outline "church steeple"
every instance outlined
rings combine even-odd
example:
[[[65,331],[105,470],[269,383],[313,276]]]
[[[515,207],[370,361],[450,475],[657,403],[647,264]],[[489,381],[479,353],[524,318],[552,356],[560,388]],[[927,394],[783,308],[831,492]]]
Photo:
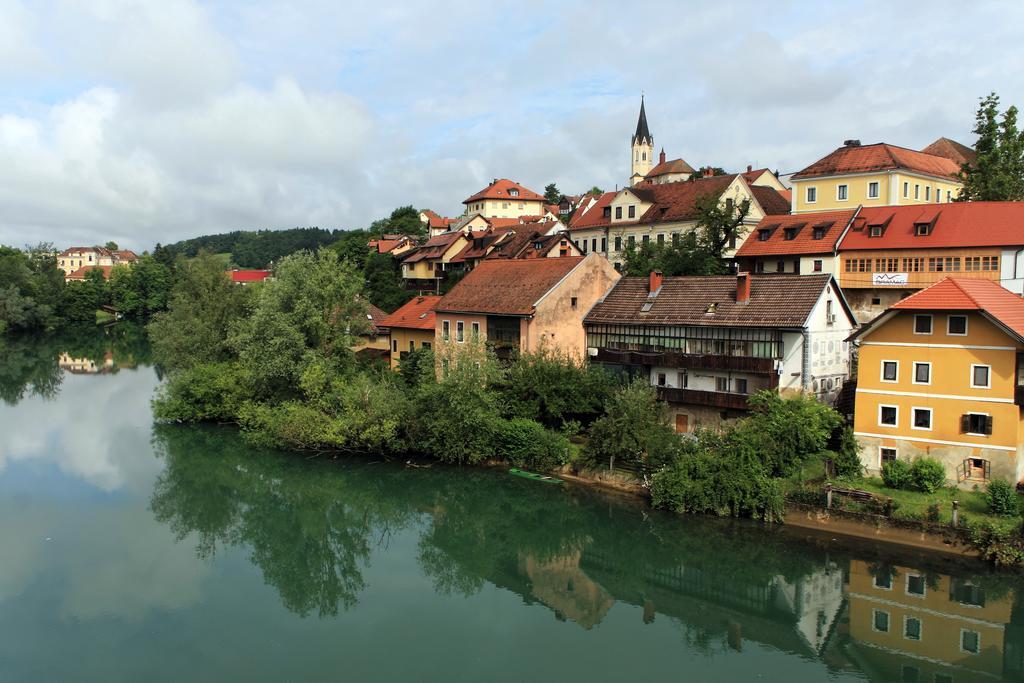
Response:
[[[652,169],[654,156],[653,137],[650,133],[646,115],[644,98],[642,94],[639,115],[636,130],[631,140],[631,167],[630,184],[635,185],[645,179],[647,173]]]

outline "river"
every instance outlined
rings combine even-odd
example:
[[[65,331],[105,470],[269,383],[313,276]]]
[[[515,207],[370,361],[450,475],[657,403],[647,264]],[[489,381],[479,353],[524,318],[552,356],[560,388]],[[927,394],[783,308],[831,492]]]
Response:
[[[934,555],[813,536],[782,527],[656,513],[633,501],[573,486],[562,487],[511,477],[502,471],[431,467],[267,452],[248,447],[231,427],[154,426],[148,402],[160,381],[138,329],[119,326],[74,337],[13,342],[0,351],[0,681],[576,681],[682,680],[695,681],[916,681],[934,683],[1024,679],[1024,582],[976,564]]]

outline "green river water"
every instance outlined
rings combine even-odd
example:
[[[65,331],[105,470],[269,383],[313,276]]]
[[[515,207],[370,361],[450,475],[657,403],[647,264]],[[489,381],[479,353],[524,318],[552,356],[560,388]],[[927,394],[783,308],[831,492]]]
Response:
[[[63,341],[55,337],[0,346],[0,681],[809,681],[844,680],[955,682],[1021,680],[1024,662],[1024,582],[976,564],[745,522],[676,517],[651,511],[637,502],[571,486],[560,487],[517,478],[497,469],[407,468],[402,464],[265,452],[248,447],[230,427],[154,426],[148,402],[160,380],[137,330],[124,326]]]

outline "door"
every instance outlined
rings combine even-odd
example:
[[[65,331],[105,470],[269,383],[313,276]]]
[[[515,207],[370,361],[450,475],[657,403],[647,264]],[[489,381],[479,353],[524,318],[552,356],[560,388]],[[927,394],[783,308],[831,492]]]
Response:
[[[688,424],[689,416],[685,414],[676,414],[675,419],[675,431],[678,433],[689,433],[689,426]]]

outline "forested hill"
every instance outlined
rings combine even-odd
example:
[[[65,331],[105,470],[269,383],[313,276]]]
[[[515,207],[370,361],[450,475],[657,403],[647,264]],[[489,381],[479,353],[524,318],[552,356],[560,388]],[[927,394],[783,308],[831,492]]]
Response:
[[[270,262],[303,249],[314,250],[319,247],[330,245],[338,239],[343,231],[314,228],[294,228],[279,230],[238,231],[211,235],[206,235],[162,246],[158,244],[154,253],[159,258],[172,260],[181,254],[191,258],[202,250],[219,254],[230,254],[233,263],[243,268],[267,268]]]

